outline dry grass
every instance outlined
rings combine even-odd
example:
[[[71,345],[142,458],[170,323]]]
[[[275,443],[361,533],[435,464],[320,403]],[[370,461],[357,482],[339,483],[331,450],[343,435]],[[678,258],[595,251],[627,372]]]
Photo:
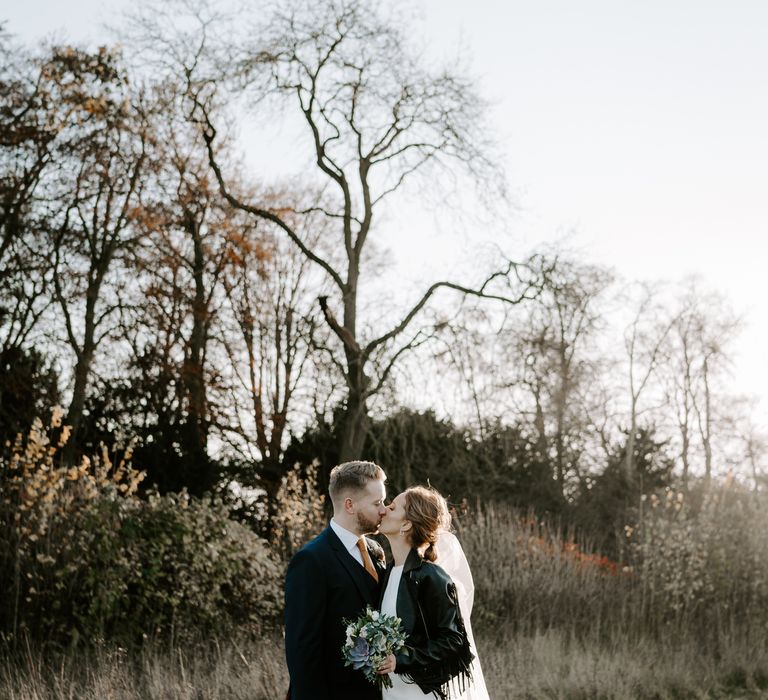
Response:
[[[768,648],[751,646],[743,642],[725,640],[720,657],[702,653],[695,642],[678,640],[675,646],[647,640],[636,643],[624,638],[609,643],[575,639],[555,630],[522,637],[513,635],[502,629],[491,635],[482,635],[478,642],[491,697],[497,700],[677,700],[684,698],[768,698]]]
[[[145,649],[133,656],[121,648],[98,648],[91,651],[43,657],[28,648],[21,658],[7,659],[0,664],[0,697],[4,700],[169,700],[271,700],[284,697],[287,686],[287,673],[282,656],[282,639],[271,637],[256,643],[217,643],[189,650],[173,650]]]
[[[478,644],[490,695],[495,700],[650,700],[768,698],[768,644],[756,644],[748,640],[725,639],[717,654],[703,653],[694,642],[679,640],[674,646],[646,640],[636,644],[624,638],[609,643],[576,639],[556,630],[520,637],[503,628],[479,634]],[[272,636],[255,643],[222,642],[188,651],[147,649],[132,657],[120,649],[99,648],[93,651],[47,658],[28,652],[22,659],[0,661],[0,699],[14,700],[282,700],[287,684],[281,638]]]

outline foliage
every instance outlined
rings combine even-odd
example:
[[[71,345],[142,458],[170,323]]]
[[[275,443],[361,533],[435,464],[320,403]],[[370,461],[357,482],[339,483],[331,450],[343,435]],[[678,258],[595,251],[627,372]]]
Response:
[[[537,438],[523,419],[510,425],[495,421],[486,427],[473,449],[476,460],[475,471],[465,483],[465,498],[471,499],[475,498],[487,503],[502,503],[515,508],[530,509],[551,519],[562,517],[567,513],[567,505],[558,483],[552,478],[555,467],[551,456],[540,449]]]
[[[641,499],[671,486],[674,461],[669,453],[667,441],[657,438],[657,432],[653,426],[639,426],[632,441],[633,458],[632,462],[633,472],[628,476],[624,467],[630,441],[625,431],[622,441],[613,445],[603,471],[584,480],[571,515],[572,522],[593,541],[595,546],[614,557],[624,558],[625,541],[624,534],[626,526],[634,527],[637,523]]]
[[[641,588],[644,612],[658,625],[695,627],[714,635],[727,632],[737,619],[758,627],[768,623],[768,542],[765,537],[767,526],[765,495],[749,491],[729,478],[724,484],[710,490],[701,488],[686,492],[669,488],[660,496],[653,494],[645,500],[642,516],[636,529],[627,528],[627,536]]]
[[[127,367],[123,378],[119,381],[99,383],[98,390],[86,400],[87,415],[83,419],[78,439],[83,448],[92,450],[101,442],[109,443],[131,439],[135,441],[134,457],[146,473],[146,483],[161,493],[178,492],[185,489],[198,498],[215,485],[222,466],[204,451],[196,450],[189,436],[193,429],[186,410],[184,385],[179,379],[181,368],[175,366],[156,349],[148,348]]]
[[[325,527],[326,519],[324,510],[325,496],[318,491],[317,470],[317,463],[312,463],[303,473],[300,464],[288,471],[281,481],[277,496],[277,508],[272,520],[273,539],[270,541],[274,551],[287,559],[304,544],[317,534]]]
[[[128,572],[132,586],[128,619],[132,621],[129,637],[136,638],[150,628],[163,635],[169,633],[176,637],[185,637],[194,632],[225,634],[235,626],[253,634],[274,624],[281,612],[283,570],[271,554],[266,544],[244,526],[230,519],[219,501],[209,498],[197,500],[182,494],[169,494],[165,496],[152,495],[133,520],[124,524],[128,548],[134,559],[132,571]]]
[[[643,575],[662,582],[670,571],[688,586],[703,573],[701,566],[690,566],[690,556],[670,555],[673,546],[682,547],[686,539],[684,523],[708,532],[691,536],[716,573],[706,587],[733,591],[759,585],[767,552],[761,549],[765,523],[763,495],[750,494],[733,483],[717,488],[708,499],[696,492],[679,499],[678,492],[646,500],[646,523],[652,520],[656,540],[642,539],[638,530],[630,535],[660,552],[652,564],[667,564],[658,575],[648,566],[627,571],[543,520],[499,506],[468,514],[459,522],[461,540],[475,575],[476,594],[472,618],[474,633],[490,696],[515,700],[550,700],[554,698],[620,698],[624,700],[658,700],[662,698],[761,698],[768,687],[768,659],[764,599],[741,596],[748,609],[723,608],[724,596],[709,599],[710,612],[697,603],[691,614],[674,615],[667,625],[656,625],[650,604],[662,603],[672,588],[657,587],[658,597],[654,600],[643,594]],[[149,642],[136,651],[105,644],[51,656],[34,647],[25,654],[0,655],[0,695],[25,699],[55,697],[188,698],[237,699],[272,698],[287,687],[288,677],[279,634],[268,633],[252,641],[229,633],[206,644],[170,648]],[[707,628],[716,614],[728,615],[729,627]],[[695,624],[695,615],[703,615],[701,624]]]
[[[468,434],[447,420],[441,420],[431,411],[419,412],[401,408],[394,413],[372,423],[366,445],[366,456],[381,465],[387,473],[389,490],[394,495],[411,485],[428,482],[451,497],[468,496],[467,481],[471,481],[475,459],[471,452],[472,442]]]
[[[0,436],[11,438],[19,433],[26,433],[31,427],[35,417],[39,415],[49,406],[59,402],[58,375],[39,351],[32,349],[26,350],[19,347],[9,347],[0,351]]]
[[[144,474],[130,466],[130,450],[115,464],[104,446],[98,456],[69,467],[58,458],[69,436],[69,426],[61,426],[61,411],[53,413],[50,436],[38,419],[26,440],[17,439],[0,461],[0,482],[2,486],[0,549],[0,574],[5,595],[0,604],[0,628],[11,640],[24,636],[62,642],[83,639],[89,642],[105,637],[132,643],[148,635],[184,639],[195,635],[226,631],[236,626],[252,634],[271,624],[280,612],[282,568],[271,555],[266,544],[245,527],[231,520],[221,502],[211,498],[196,500],[184,494],[152,495],[145,501],[135,495]]]
[[[395,494],[411,485],[429,482],[454,502],[501,501],[523,508],[531,507],[541,513],[560,513],[563,508],[563,500],[551,478],[552,466],[547,457],[538,453],[533,438],[523,426],[506,426],[498,422],[488,425],[480,437],[446,419],[441,419],[432,411],[417,411],[406,408],[400,409],[371,423],[362,456],[380,464],[387,474],[389,493]],[[342,413],[336,409],[330,422],[322,420],[310,427],[299,437],[294,437],[286,450],[285,462],[307,464],[317,459],[322,491],[327,485],[328,474],[338,460]]]
[[[283,463],[285,470],[296,464],[308,465],[316,461],[318,465],[318,478],[322,490],[326,492],[331,470],[340,460],[341,424],[343,420],[342,406],[336,406],[329,417],[322,415],[316,416],[316,421],[307,426],[300,435],[292,435],[283,457]]]

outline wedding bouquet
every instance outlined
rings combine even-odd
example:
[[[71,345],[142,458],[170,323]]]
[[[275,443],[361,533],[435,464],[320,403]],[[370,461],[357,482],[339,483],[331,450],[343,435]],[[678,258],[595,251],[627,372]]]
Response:
[[[378,674],[377,669],[386,657],[402,648],[405,644],[406,635],[402,628],[401,619],[375,610],[368,606],[363,614],[355,621],[351,622],[345,619],[346,629],[346,641],[341,650],[346,666],[351,666],[356,670],[362,670],[366,678],[379,687],[392,687],[392,682],[388,674]]]

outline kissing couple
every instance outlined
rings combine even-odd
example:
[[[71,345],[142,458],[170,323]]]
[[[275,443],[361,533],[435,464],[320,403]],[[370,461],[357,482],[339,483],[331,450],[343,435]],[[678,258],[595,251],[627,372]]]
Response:
[[[387,503],[384,471],[373,462],[355,461],[340,464],[331,471],[329,489],[334,514],[327,528],[295,554],[288,565],[285,586],[285,647],[290,683],[287,699],[294,700],[413,700],[424,697],[457,700],[489,700],[471,631],[470,618],[474,592],[472,576],[460,543],[450,531],[450,517],[446,501],[435,489],[418,486],[410,487]],[[362,672],[344,665],[342,651],[345,641],[346,620],[355,620],[369,607],[399,618],[406,636],[406,647],[387,657],[376,672],[389,675],[391,686],[382,689],[367,680]],[[383,548],[365,535],[378,533],[387,537],[393,560],[387,565]]]

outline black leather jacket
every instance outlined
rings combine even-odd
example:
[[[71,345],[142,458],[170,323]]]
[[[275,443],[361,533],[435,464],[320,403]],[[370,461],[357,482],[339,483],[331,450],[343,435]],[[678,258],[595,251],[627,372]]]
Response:
[[[436,564],[423,560],[416,550],[411,550],[405,562],[397,597],[397,611],[407,636],[406,647],[396,654],[396,665],[395,672],[413,680],[425,693],[434,692],[440,697],[446,697],[446,685],[448,678],[460,674],[468,678],[472,656],[459,607],[455,584],[444,570]],[[382,585],[382,598],[391,572],[391,567],[386,573]]]

